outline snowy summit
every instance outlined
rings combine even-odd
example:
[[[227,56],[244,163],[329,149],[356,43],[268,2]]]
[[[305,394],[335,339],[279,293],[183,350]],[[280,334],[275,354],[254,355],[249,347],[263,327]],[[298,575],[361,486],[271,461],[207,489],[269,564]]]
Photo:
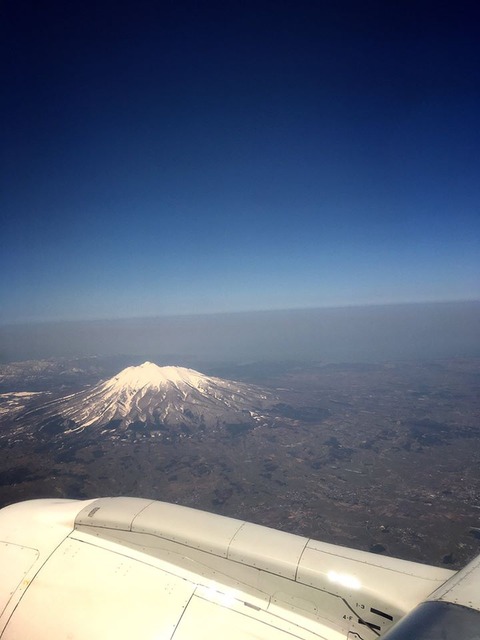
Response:
[[[116,376],[105,383],[105,387],[111,388],[139,390],[145,387],[154,387],[158,389],[169,385],[198,388],[209,384],[210,378],[192,369],[175,366],[165,366],[161,367],[148,361],[139,366],[132,366],[123,370]]]

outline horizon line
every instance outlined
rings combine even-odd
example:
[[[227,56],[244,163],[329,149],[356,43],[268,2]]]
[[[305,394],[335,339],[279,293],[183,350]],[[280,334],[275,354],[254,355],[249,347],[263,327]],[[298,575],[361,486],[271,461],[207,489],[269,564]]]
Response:
[[[438,305],[474,303],[480,303],[480,298],[466,298],[462,299],[453,299],[410,301],[380,302],[357,303],[317,306],[293,307],[284,307],[272,309],[258,309],[223,311],[195,312],[182,312],[161,314],[161,313],[141,315],[121,316],[117,317],[107,316],[101,316],[90,318],[70,318],[54,319],[56,318],[21,320],[4,322],[0,321],[0,328],[39,325],[90,323],[119,322],[149,320],[157,320],[181,318],[197,318],[254,314],[282,313],[306,311],[321,311],[347,309],[415,306],[424,305]]]

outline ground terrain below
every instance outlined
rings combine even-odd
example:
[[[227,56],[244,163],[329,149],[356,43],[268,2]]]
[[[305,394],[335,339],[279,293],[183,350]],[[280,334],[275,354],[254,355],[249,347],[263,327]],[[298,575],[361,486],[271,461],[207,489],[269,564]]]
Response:
[[[244,519],[331,542],[428,563],[458,567],[480,552],[480,402],[478,395],[480,364],[479,359],[456,359],[444,361],[338,365],[262,364],[211,366],[211,375],[261,386],[277,398],[278,412],[266,422],[249,424],[248,428],[229,429],[224,426],[187,432],[127,429],[101,434],[87,429],[68,435],[20,429],[22,415],[39,404],[91,386],[114,372],[97,362],[45,361],[0,366],[0,506],[28,498],[53,496],[82,498],[109,495],[131,495],[175,502]]]

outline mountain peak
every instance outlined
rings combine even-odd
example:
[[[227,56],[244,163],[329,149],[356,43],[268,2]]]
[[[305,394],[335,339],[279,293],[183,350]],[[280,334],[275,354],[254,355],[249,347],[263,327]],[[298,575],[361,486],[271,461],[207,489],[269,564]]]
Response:
[[[158,388],[171,385],[176,386],[186,386],[198,388],[209,381],[208,377],[195,370],[183,367],[175,366],[159,366],[151,362],[147,361],[141,365],[128,367],[122,371],[113,378],[105,383],[108,386],[119,388],[132,388],[137,390],[144,387],[153,387]]]
[[[114,425],[114,430],[121,426],[125,429],[131,424],[148,426],[162,432],[168,429],[182,429],[184,434],[187,430],[210,426],[216,429],[219,424],[239,424],[254,426],[264,419],[262,415],[265,407],[271,405],[273,398],[268,392],[246,384],[204,375],[192,369],[176,366],[160,366],[146,360],[142,365],[126,367],[115,376],[88,389],[48,404],[41,410],[47,421],[68,420],[68,432],[81,431],[86,427]]]

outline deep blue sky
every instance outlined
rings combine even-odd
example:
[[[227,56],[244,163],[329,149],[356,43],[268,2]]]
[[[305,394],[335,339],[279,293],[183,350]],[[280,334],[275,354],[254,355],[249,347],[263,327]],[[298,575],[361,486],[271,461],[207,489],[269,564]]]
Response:
[[[321,1],[160,1],[32,2],[5,0],[0,4],[1,115],[0,234],[0,322],[95,318],[480,298],[480,10],[471,2]]]

